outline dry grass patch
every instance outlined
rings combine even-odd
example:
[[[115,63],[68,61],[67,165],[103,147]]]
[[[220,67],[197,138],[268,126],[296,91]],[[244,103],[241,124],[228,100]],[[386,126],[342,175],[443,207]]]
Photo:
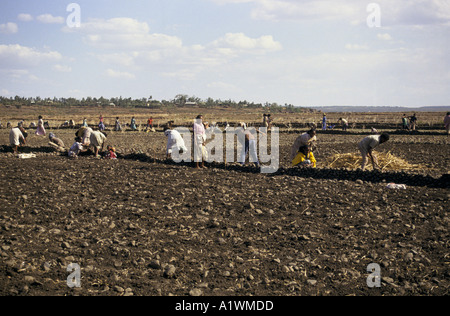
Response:
[[[379,167],[383,170],[398,171],[404,171],[413,170],[424,169],[425,167],[421,165],[411,164],[403,159],[396,156],[389,152],[386,153],[375,153],[376,159],[377,157]],[[347,153],[343,154],[337,154],[327,159],[325,163],[328,168],[339,168],[356,169],[360,167],[362,163],[362,158],[361,154],[357,153]],[[370,162],[367,166],[367,170],[373,170],[373,167]]]

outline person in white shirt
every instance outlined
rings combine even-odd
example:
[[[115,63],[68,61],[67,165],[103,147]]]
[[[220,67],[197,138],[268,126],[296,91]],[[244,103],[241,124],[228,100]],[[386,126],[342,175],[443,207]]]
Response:
[[[348,120],[341,118],[338,120],[340,121],[342,125],[343,131],[347,131],[348,127]]]
[[[203,146],[205,145],[206,139],[206,130],[204,125],[203,124],[203,117],[204,116],[200,115],[196,118],[193,128],[194,134],[194,142],[193,140],[194,148],[194,160],[196,163],[196,168],[198,169],[204,168],[205,169],[207,168],[204,163],[203,150]],[[200,168],[200,161],[202,165],[201,168]]]
[[[68,155],[71,158],[77,159],[81,152],[85,152],[86,151],[83,146],[82,143],[82,139],[81,137],[77,137],[76,139],[75,137],[75,142],[71,147],[69,150]]]
[[[10,144],[13,148],[14,154],[18,154],[18,148],[21,146],[26,144],[26,137],[23,135],[26,134],[26,133],[22,125],[19,124],[18,127],[12,128],[10,132],[9,139],[10,137]]]
[[[166,155],[168,159],[171,159],[173,151],[174,152],[182,153],[187,152],[187,149],[184,140],[181,135],[177,130],[173,130],[168,128],[166,128],[164,132],[166,137],[168,137],[167,145],[166,150]]]
[[[90,134],[90,146],[93,147],[94,154],[96,158],[99,158],[99,150],[103,151],[105,143],[107,139],[107,134],[103,132],[97,131],[92,131]]]
[[[373,153],[373,150],[381,144],[388,142],[390,138],[389,134],[384,133],[381,135],[372,135],[365,138],[358,144],[363,160],[362,162],[361,169],[364,171],[368,161],[368,155],[370,158],[374,169],[379,169],[378,162],[376,157]]]

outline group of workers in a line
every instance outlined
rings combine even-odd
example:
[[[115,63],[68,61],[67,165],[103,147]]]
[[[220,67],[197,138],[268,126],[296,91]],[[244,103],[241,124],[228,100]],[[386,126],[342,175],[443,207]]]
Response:
[[[291,149],[290,160],[292,163],[292,167],[313,168],[317,168],[317,161],[314,155],[315,145],[317,138],[317,132],[315,128],[299,136],[295,141]],[[199,115],[196,120],[193,127],[194,133],[194,138],[193,140],[196,165],[197,169],[205,168],[205,162],[207,155],[205,151],[206,135],[206,130],[208,127],[208,123],[203,123],[203,116]],[[377,159],[373,152],[375,148],[391,139],[388,133],[384,133],[380,135],[371,135],[363,139],[358,145],[362,158],[361,170],[365,170],[369,157],[373,165],[374,169],[378,168]],[[256,140],[255,136],[247,127],[245,123],[240,123],[241,132],[243,133],[243,138],[237,138],[245,140],[239,162],[244,165],[248,154],[250,162],[254,162],[258,167],[260,164],[258,158]],[[164,132],[168,140],[166,150],[166,156],[170,159],[173,152],[182,153],[187,151],[184,140],[180,133],[169,126],[165,126]],[[259,130],[255,129],[256,132],[263,133]]]
[[[98,159],[104,148],[107,138],[104,128],[103,117],[100,117],[99,131],[95,131],[84,123],[76,133],[75,142],[68,151],[68,157],[75,158],[90,149]],[[302,167],[317,168],[317,161],[314,155],[317,138],[317,130],[313,128],[298,137],[291,148],[290,159],[292,167]],[[203,116],[199,115],[196,119],[193,128],[194,133],[193,142],[196,165],[197,169],[206,168],[205,163],[207,159],[206,145],[206,131],[209,127],[208,123],[203,123]],[[376,134],[365,137],[358,145],[362,158],[361,170],[365,170],[370,157],[374,169],[378,168],[377,159],[373,151],[376,147],[390,140],[389,134],[385,133],[380,135]],[[248,154],[249,160],[259,166],[255,136],[247,127],[245,123],[239,123],[245,141],[239,162],[244,165]],[[172,128],[172,124],[168,124],[163,130],[167,139],[166,155],[169,160],[174,152],[182,153],[187,151],[183,138],[179,132]],[[27,144],[28,133],[23,126],[23,122],[19,122],[18,126],[11,129],[10,134],[10,143],[14,152],[18,154],[18,148]],[[49,145],[59,152],[67,151],[63,141],[50,132],[49,137]],[[42,116],[40,116],[35,134],[39,136],[47,136]],[[108,145],[105,157],[113,159],[117,158],[114,147]],[[448,112],[444,120],[447,135],[450,136],[450,112]],[[270,116],[264,114],[263,127],[271,126],[272,122]],[[417,119],[414,114],[409,120],[409,129],[414,129]],[[153,119],[149,119],[148,127],[153,129]],[[344,126],[348,126],[348,122],[341,118],[340,120]],[[116,124],[116,130],[121,128],[117,117]],[[134,117],[130,127],[136,127]],[[324,114],[324,123],[327,118]],[[260,129],[255,131],[261,133]]]

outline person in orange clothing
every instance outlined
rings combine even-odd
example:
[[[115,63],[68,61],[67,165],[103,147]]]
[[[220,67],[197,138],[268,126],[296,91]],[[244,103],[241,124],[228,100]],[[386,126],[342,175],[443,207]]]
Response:
[[[146,131],[147,133],[152,132],[156,132],[156,131],[154,127],[154,122],[153,117],[150,117],[147,121],[146,127]]]

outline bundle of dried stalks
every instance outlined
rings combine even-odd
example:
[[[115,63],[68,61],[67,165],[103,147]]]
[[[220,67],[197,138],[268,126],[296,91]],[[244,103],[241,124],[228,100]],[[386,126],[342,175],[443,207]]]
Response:
[[[411,164],[389,152],[387,153],[374,153],[377,158],[379,167],[383,170],[394,170],[392,171],[408,170],[423,169],[423,166]],[[325,163],[328,168],[339,168],[356,169],[360,167],[362,162],[362,158],[361,154],[357,153],[349,153],[345,154],[337,154],[327,159]],[[369,162],[367,165],[367,170],[372,170],[373,168],[369,157]]]

